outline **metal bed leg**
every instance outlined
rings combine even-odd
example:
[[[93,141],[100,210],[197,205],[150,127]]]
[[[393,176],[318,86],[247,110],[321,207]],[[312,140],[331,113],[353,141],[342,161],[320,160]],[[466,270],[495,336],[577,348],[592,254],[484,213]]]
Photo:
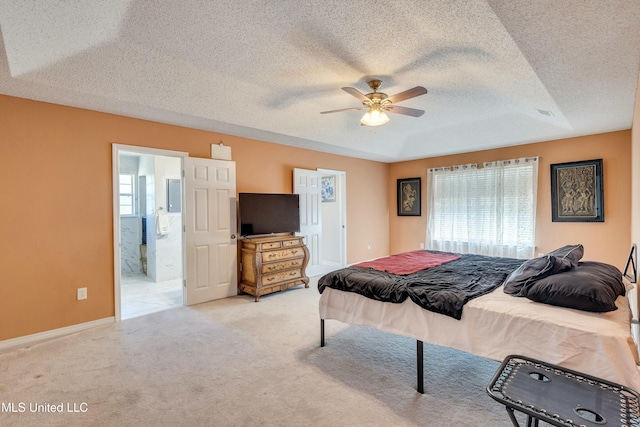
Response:
[[[424,394],[424,382],[423,377],[424,373],[423,364],[423,342],[417,339],[417,391],[422,394]],[[324,319],[320,319],[320,346],[323,347],[325,346],[325,326]]]
[[[422,394],[424,394],[423,368],[423,343],[421,340],[417,340],[417,391]]]

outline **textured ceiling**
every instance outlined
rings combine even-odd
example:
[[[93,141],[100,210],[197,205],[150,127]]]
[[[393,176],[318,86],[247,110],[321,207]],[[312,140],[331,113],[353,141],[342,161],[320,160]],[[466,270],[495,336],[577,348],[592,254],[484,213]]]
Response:
[[[436,0],[414,1],[336,0],[310,1],[152,0],[1,0],[0,5],[0,93],[207,130],[368,159],[391,162],[619,130],[630,129],[640,66],[640,3],[636,0]],[[381,91],[391,95],[419,85],[428,89],[428,94],[398,103],[402,106],[426,110],[421,118],[390,114],[391,122],[378,128],[360,126],[361,110],[321,115],[321,111],[360,106],[360,102],[339,88],[347,85],[369,93],[366,81],[373,77],[383,80]]]

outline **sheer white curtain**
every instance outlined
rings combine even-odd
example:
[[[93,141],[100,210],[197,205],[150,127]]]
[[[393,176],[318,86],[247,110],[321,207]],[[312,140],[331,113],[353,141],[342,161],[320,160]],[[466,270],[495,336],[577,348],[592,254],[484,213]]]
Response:
[[[535,227],[538,167],[538,157],[484,163],[483,168],[479,168],[474,164],[428,170],[427,189],[428,205],[426,242],[428,249],[459,253],[470,253],[513,258],[533,258],[535,250]]]

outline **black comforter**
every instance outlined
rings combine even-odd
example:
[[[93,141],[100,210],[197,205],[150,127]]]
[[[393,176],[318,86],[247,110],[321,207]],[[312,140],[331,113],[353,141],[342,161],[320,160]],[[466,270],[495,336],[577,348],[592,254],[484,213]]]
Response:
[[[510,273],[522,264],[524,260],[468,254],[464,254],[458,260],[407,275],[396,275],[372,269],[353,266],[332,272],[319,279],[318,288],[321,294],[327,286],[341,291],[354,292],[375,300],[400,304],[408,298],[425,309],[452,317],[460,320],[464,304],[472,299],[486,294],[499,287]]]

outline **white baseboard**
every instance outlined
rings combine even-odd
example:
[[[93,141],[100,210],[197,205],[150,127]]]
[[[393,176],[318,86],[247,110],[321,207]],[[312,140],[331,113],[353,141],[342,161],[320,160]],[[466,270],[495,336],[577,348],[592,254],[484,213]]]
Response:
[[[48,339],[54,338],[89,329],[114,323],[115,321],[115,316],[101,319],[51,330],[6,340],[0,342],[0,350],[13,347],[24,346],[31,343]]]

